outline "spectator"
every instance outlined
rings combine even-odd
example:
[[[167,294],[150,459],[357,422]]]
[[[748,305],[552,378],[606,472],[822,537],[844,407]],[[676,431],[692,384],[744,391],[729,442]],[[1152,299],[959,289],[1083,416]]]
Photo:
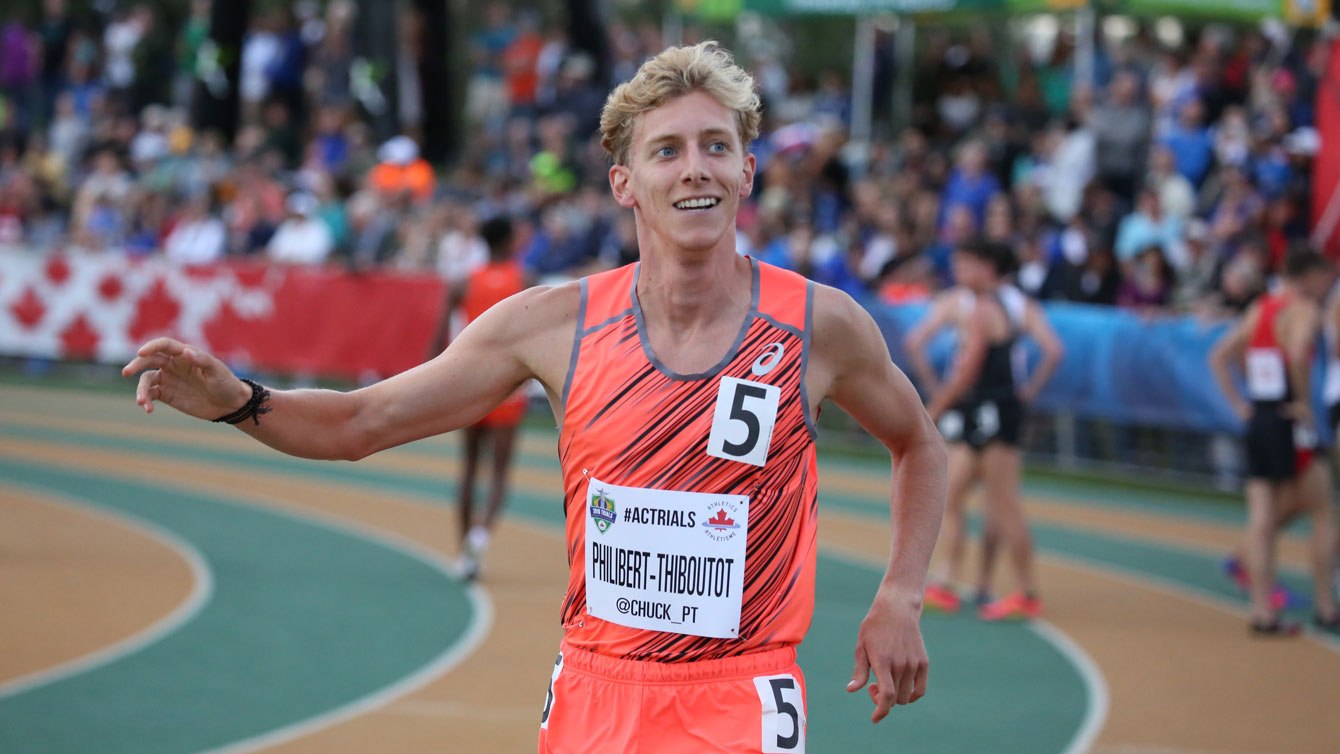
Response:
[[[1145,313],[1153,313],[1165,308],[1169,303],[1174,283],[1173,274],[1159,245],[1152,244],[1141,249],[1127,266],[1117,293],[1117,306]]]
[[[1124,265],[1142,254],[1150,247],[1156,247],[1161,251],[1181,238],[1181,223],[1177,218],[1165,215],[1162,211],[1158,192],[1148,188],[1140,191],[1136,211],[1122,219],[1117,229],[1115,249],[1118,261]]]
[[[942,197],[941,205],[945,214],[942,218],[941,228],[946,224],[949,207],[965,207],[972,213],[974,223],[978,228],[984,223],[988,203],[1000,190],[1000,185],[995,176],[988,171],[986,146],[982,142],[973,140],[965,143],[960,149],[956,166],[950,176]]]
[[[1160,207],[1164,214],[1181,222],[1191,217],[1196,208],[1196,196],[1195,189],[1190,181],[1175,169],[1175,157],[1172,149],[1165,144],[1158,144],[1151,149],[1150,165],[1145,185],[1156,193]]]
[[[227,246],[227,228],[218,214],[212,198],[206,192],[190,198],[163,245],[164,255],[169,260],[182,265],[200,265],[213,263],[223,259]]]
[[[1146,160],[1146,151],[1151,133],[1151,120],[1149,112],[1139,101],[1139,80],[1132,72],[1122,71],[1113,76],[1106,101],[1094,109],[1088,124],[1094,131],[1098,179],[1122,200],[1128,202],[1133,199],[1139,183],[1138,175]]]
[[[1162,141],[1172,153],[1176,170],[1195,187],[1199,187],[1209,172],[1214,156],[1214,142],[1209,130],[1204,124],[1204,107],[1199,99],[1191,98],[1181,105],[1176,121]]]
[[[379,162],[373,169],[369,177],[371,186],[385,196],[407,195],[417,202],[425,201],[431,197],[435,188],[436,180],[430,165],[420,157],[418,145],[409,136],[397,136],[387,141],[378,151]]]
[[[314,265],[324,262],[333,248],[334,243],[327,225],[317,216],[318,202],[312,195],[304,193],[293,193],[286,200],[287,217],[276,230],[267,247],[267,257],[272,261],[283,264]]]

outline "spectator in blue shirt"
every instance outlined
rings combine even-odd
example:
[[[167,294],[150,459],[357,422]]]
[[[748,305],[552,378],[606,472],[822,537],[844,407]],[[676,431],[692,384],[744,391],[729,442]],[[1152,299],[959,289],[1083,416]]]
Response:
[[[1196,187],[1200,186],[1208,174],[1214,158],[1214,141],[1209,129],[1204,124],[1204,105],[1199,99],[1193,98],[1186,101],[1181,107],[1176,124],[1172,126],[1163,142],[1172,152],[1177,171]]]
[[[942,196],[939,226],[942,231],[948,220],[949,209],[958,206],[966,207],[971,213],[976,227],[982,227],[985,221],[986,209],[992,197],[1000,192],[999,180],[987,169],[987,151],[982,143],[974,140],[964,144],[960,151],[957,165],[950,175]]]

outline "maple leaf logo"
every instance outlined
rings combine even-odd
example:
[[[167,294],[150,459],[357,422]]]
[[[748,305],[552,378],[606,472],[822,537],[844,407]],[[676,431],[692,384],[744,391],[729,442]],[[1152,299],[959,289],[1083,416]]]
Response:
[[[719,509],[715,515],[704,524],[706,526],[719,529],[736,528],[735,521],[727,515],[724,507]]]

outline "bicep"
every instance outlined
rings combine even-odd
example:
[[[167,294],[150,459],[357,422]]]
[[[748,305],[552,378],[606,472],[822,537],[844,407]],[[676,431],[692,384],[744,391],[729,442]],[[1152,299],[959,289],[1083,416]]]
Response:
[[[374,438],[377,450],[460,428],[478,420],[535,373],[521,355],[530,337],[520,335],[528,330],[518,318],[524,317],[517,306],[504,302],[470,324],[444,351],[428,362],[357,392],[361,402],[359,417]]]

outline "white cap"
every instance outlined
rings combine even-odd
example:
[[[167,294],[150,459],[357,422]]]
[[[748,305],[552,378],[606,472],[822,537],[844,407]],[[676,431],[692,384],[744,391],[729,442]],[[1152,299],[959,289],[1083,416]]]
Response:
[[[315,212],[319,204],[316,198],[311,194],[304,192],[294,192],[287,197],[286,206],[288,211],[299,215],[308,216]]]
[[[418,158],[419,148],[411,137],[401,135],[390,139],[382,145],[378,151],[379,160],[403,166],[412,163]]]

